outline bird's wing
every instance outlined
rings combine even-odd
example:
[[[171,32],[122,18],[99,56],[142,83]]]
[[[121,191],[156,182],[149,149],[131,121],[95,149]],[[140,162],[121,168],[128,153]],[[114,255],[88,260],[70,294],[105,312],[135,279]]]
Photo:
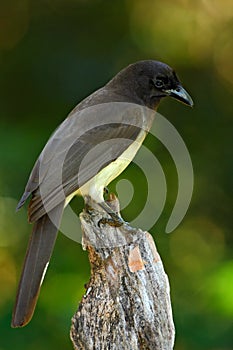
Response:
[[[33,170],[21,201],[21,206],[29,194],[32,193],[32,198],[29,207],[29,220],[32,222],[37,220],[47,212],[53,209],[67,197],[76,191],[89,180],[95,176],[98,172],[122,154],[137,137],[142,129],[149,128],[151,123],[142,106],[126,103],[106,103],[81,110],[68,117],[58,128],[49,140],[41,154]],[[148,114],[152,115],[151,110]]]

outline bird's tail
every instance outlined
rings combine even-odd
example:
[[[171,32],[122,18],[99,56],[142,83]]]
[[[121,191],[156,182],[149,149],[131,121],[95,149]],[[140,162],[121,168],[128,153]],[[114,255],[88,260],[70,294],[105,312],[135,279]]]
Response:
[[[24,327],[32,318],[39,294],[41,285],[53,250],[57,235],[58,230],[60,223],[64,204],[62,203],[51,211],[50,213],[45,215],[35,222],[31,235],[26,254],[19,284],[12,319],[12,327]]]

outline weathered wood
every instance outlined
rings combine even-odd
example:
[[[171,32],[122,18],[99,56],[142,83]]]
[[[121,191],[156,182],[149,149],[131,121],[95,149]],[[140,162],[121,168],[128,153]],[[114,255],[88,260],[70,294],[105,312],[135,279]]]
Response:
[[[71,334],[74,349],[97,350],[117,350],[121,349],[134,350],[142,349],[153,350],[173,350],[175,332],[173,322],[168,278],[164,271],[163,265],[154,243],[152,236],[147,232],[125,225],[117,227],[99,223],[102,218],[108,217],[106,213],[100,211],[99,206],[89,200],[89,204],[94,210],[84,211],[80,216],[83,233],[83,247],[88,250],[91,267],[91,278],[86,287],[86,292],[82,299],[77,311],[72,319]],[[111,195],[111,205],[114,209],[118,208],[118,202],[115,196]]]

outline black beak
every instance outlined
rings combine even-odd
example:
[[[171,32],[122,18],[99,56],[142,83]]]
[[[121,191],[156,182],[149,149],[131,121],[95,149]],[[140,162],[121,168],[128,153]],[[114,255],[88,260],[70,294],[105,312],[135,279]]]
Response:
[[[192,107],[193,107],[193,101],[191,97],[184,88],[180,85],[178,85],[177,88],[173,89],[165,90],[165,91],[167,95],[172,97],[178,100],[179,101],[183,102],[183,103]]]

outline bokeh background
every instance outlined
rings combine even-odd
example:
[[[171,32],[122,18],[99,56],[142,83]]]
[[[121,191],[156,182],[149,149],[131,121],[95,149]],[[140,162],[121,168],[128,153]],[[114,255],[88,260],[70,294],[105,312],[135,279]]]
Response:
[[[73,349],[69,337],[70,320],[84,291],[83,285],[89,280],[89,267],[87,255],[80,246],[60,233],[34,316],[30,324],[24,329],[10,329],[11,315],[16,288],[31,226],[27,222],[26,208],[15,214],[15,206],[22,193],[30,171],[47,138],[77,102],[101,86],[124,66],[137,60],[150,58],[164,61],[174,67],[195,101],[195,109],[190,109],[169,98],[163,102],[159,111],[171,121],[185,141],[193,161],[195,184],[191,205],[181,225],[171,234],[164,233],[177,193],[177,176],[175,167],[169,154],[163,145],[153,139],[148,139],[147,144],[155,153],[166,175],[168,186],[167,200],[163,214],[151,230],[170,280],[174,319],[177,332],[175,350],[233,350],[233,269],[232,250],[233,246],[232,223],[232,110],[233,76],[233,3],[229,0],[157,0],[120,0],[116,1],[86,0],[1,0],[0,8],[0,220],[0,350],[21,349],[27,350],[58,349]],[[134,198],[123,212],[124,218],[131,222],[141,209],[146,198],[146,188],[137,166],[131,165],[124,174],[134,186]],[[78,199],[72,204],[77,213],[82,210],[82,200]],[[109,187],[113,191],[117,182]]]

